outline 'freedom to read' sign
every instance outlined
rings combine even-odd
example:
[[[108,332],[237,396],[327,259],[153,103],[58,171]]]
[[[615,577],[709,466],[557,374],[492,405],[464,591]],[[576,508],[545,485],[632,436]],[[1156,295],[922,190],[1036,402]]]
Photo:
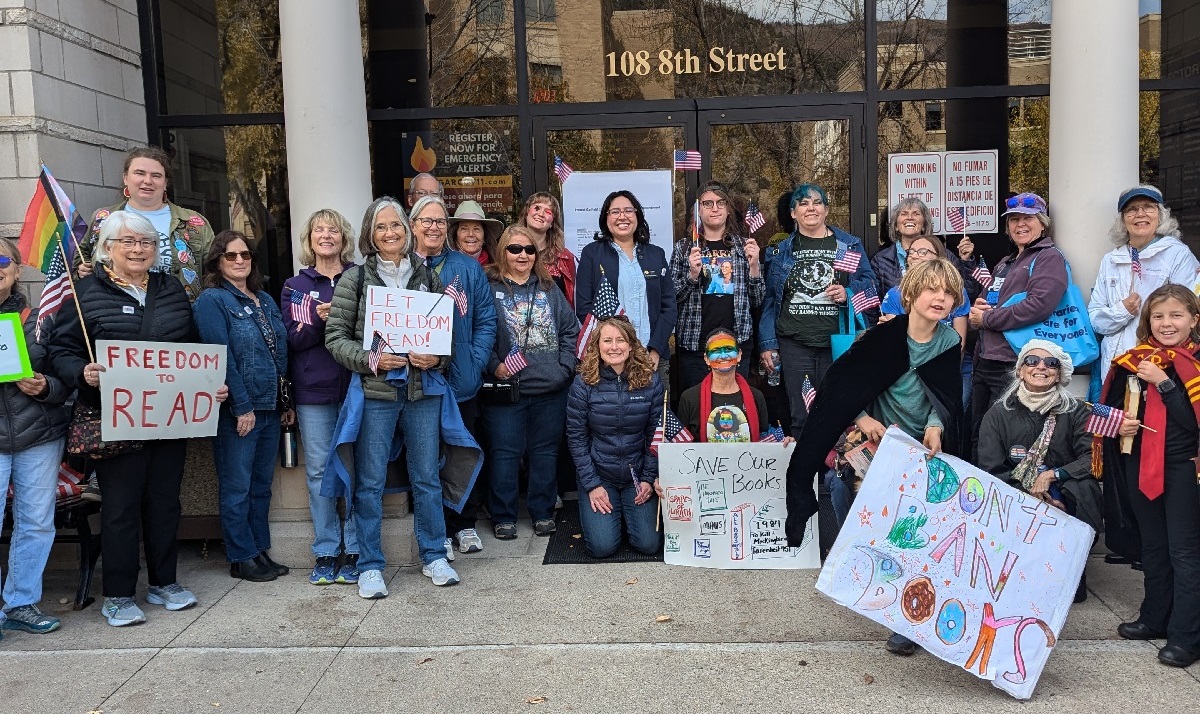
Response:
[[[95,357],[105,368],[100,377],[102,422],[101,435],[104,441],[168,439],[212,436],[216,435],[219,406],[214,395],[226,381],[226,345],[97,340]]]

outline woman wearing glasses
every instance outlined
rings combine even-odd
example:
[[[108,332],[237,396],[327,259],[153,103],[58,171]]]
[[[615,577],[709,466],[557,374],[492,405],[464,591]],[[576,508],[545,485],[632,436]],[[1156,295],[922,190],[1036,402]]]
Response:
[[[675,291],[667,276],[667,261],[663,249],[650,243],[650,233],[641,204],[630,191],[620,190],[609,194],[602,205],[599,217],[599,229],[592,243],[585,247],[581,254],[576,286],[575,311],[581,323],[592,310],[597,290],[604,280],[614,289],[625,314],[632,324],[639,343],[647,350],[653,369],[658,370],[669,361],[669,340],[676,321]]]
[[[618,550],[625,532],[633,549],[650,555],[657,552],[661,538],[656,525],[657,500],[653,488],[658,476],[657,455],[649,449],[655,431],[662,417],[664,388],[647,351],[638,338],[634,326],[625,315],[604,320],[589,336],[578,373],[571,386],[567,404],[567,439],[576,469],[584,547],[593,558],[606,558]]]
[[[742,353],[750,355],[753,344],[754,328],[752,312],[764,302],[765,286],[757,242],[741,236],[731,197],[723,185],[714,181],[701,187],[698,195],[699,215],[693,217],[697,230],[696,238],[690,235],[676,243],[671,261],[671,275],[678,305],[677,340],[680,373],[679,388],[685,390],[700,383],[709,374],[703,343],[706,335],[717,329],[727,330],[735,334]],[[731,264],[731,291],[709,289],[713,282],[722,280],[721,263]],[[749,359],[737,366],[743,376],[749,376]]]
[[[537,192],[528,198],[517,225],[527,228],[539,251],[539,261],[571,305],[573,306],[576,293],[576,258],[565,246],[565,238],[561,207],[557,198],[547,192]]]
[[[1103,510],[1100,484],[1092,475],[1091,434],[1085,427],[1092,410],[1067,390],[1073,371],[1071,359],[1059,346],[1047,341],[1035,339],[1026,344],[1019,355],[1013,380],[984,417],[979,434],[977,467],[1009,482],[1013,486],[1082,520],[1099,533],[1103,530],[1102,516]],[[1074,602],[1083,602],[1087,595],[1085,582],[1081,577]]]
[[[1050,236],[1051,222],[1045,200],[1035,193],[1022,193],[1006,200],[1006,230],[1015,250],[996,265],[987,295],[976,299],[968,318],[971,326],[980,330],[972,378],[971,431],[973,440],[977,441],[979,428],[985,414],[1009,386],[1016,363],[1016,354],[1005,339],[1004,331],[1026,327],[1046,320],[1060,303],[1068,285],[1066,261]],[[1027,293],[1025,298],[1009,306],[1003,306],[1009,298],[1021,292]],[[974,453],[976,443],[972,443],[970,453]]]
[[[75,283],[74,297],[69,294],[55,317],[53,332],[46,341],[54,374],[70,389],[78,389],[77,403],[99,410],[102,365],[92,360],[96,340],[139,340],[163,342],[194,342],[196,334],[188,298],[179,280],[150,270],[157,258],[158,234],[149,220],[130,212],[115,211],[103,222],[92,253],[91,273]],[[142,449],[95,461],[95,468],[105,497],[101,512],[104,604],[101,612],[111,626],[124,626],[146,621],[134,598],[139,572],[139,539],[144,546],[148,585],[146,601],[175,611],[193,606],[197,598],[177,582],[177,539],[181,509],[179,496],[186,453],[185,439],[144,440]],[[224,385],[215,396],[218,402],[224,401],[230,390]]]
[[[921,263],[941,258],[946,259],[945,249],[935,237],[931,236],[917,237],[911,241],[905,254],[905,270]],[[899,315],[905,314],[898,284],[888,290],[881,305],[879,322],[885,322]],[[970,308],[966,290],[964,286],[962,303],[954,309],[943,322],[954,328],[964,342],[967,334],[967,318]]]
[[[205,290],[195,303],[194,311],[202,343],[227,345],[226,380],[231,398],[221,410],[213,446],[218,482],[221,527],[231,576],[254,582],[270,581],[290,570],[274,561],[267,553],[271,546],[268,516],[275,463],[279,445],[281,425],[294,423],[295,414],[291,404],[281,404],[280,380],[287,375],[288,337],[278,306],[263,289],[255,255],[241,232],[226,230],[216,235],[205,262]]]
[[[496,345],[486,371],[504,386],[486,395],[482,417],[491,445],[490,511],[495,538],[509,540],[517,538],[518,494],[518,473],[522,457],[528,458],[527,506],[536,535],[549,536],[557,530],[553,514],[556,498],[556,462],[564,428],[567,390],[576,368],[575,349],[579,326],[574,312],[561,291],[557,289],[542,261],[532,230],[516,224],[506,229],[499,240],[496,262],[486,268],[498,318]]]

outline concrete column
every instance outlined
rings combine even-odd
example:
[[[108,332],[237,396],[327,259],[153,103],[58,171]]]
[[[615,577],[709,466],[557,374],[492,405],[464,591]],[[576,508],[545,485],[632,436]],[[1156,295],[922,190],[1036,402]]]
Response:
[[[284,107],[294,261],[299,269],[299,233],[311,212],[325,207],[336,209],[348,218],[356,233],[348,237],[355,242],[362,214],[372,199],[369,145],[359,9],[356,0],[286,0],[279,3]]]
[[[1055,240],[1071,262],[1074,280],[1087,294],[1094,283],[1101,257],[1111,248],[1106,234],[1116,216],[1116,200],[1122,190],[1138,183],[1138,3],[1121,0],[1055,0],[1052,4],[1049,198]]]

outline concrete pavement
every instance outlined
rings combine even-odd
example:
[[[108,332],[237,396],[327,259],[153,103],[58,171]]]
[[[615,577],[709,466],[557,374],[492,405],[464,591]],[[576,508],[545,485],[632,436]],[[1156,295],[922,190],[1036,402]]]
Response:
[[[886,630],[836,605],[814,591],[816,571],[714,571],[647,563],[543,567],[544,542],[525,531],[518,541],[498,542],[485,535],[485,552],[456,560],[463,585],[435,589],[415,566],[387,568],[390,598],[362,601],[353,586],[313,587],[306,582],[308,562],[291,562],[293,573],[270,584],[233,581],[218,547],[203,558],[194,542],[182,547],[180,578],[201,600],[195,609],[173,613],[146,604],[147,624],[113,629],[101,619],[98,603],[79,613],[59,601],[73,595],[73,571],[49,571],[43,609],[64,618],[62,630],[43,637],[8,631],[0,645],[0,710],[7,712],[252,712],[546,712],[675,711],[854,712],[887,709],[916,711],[1085,711],[1091,714],[1171,707],[1200,700],[1200,664],[1184,672],[1157,664],[1155,644],[1119,641],[1114,628],[1135,611],[1141,596],[1141,575],[1126,567],[1105,565],[1098,554],[1088,562],[1090,598],[1074,607],[1032,700],[1023,704],[969,674],[924,653],[903,660],[882,651]]]

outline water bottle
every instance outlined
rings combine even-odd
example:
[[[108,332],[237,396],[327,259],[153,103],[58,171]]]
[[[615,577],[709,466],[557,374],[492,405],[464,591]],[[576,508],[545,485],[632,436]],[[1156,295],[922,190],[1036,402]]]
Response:
[[[769,386],[776,387],[780,385],[781,381],[781,367],[778,350],[772,351],[773,367],[767,378],[767,383]]]
[[[297,425],[293,422],[292,424],[283,426],[281,433],[281,444],[280,448],[281,458],[281,465],[285,468],[295,468],[298,464],[297,451],[298,453],[298,432]]]

